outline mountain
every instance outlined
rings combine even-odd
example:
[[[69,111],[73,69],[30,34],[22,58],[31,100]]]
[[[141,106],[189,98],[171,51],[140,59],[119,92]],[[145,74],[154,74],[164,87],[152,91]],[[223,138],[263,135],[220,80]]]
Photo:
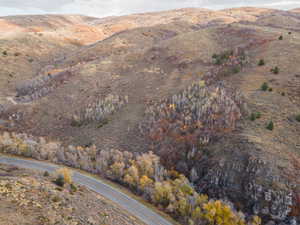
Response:
[[[105,18],[101,19],[75,15],[71,16],[58,15],[1,17],[0,22],[1,31],[0,40],[1,90],[0,94],[1,130],[60,140],[66,146],[70,144],[88,147],[95,144],[101,149],[117,149],[121,151],[138,152],[152,151],[159,156],[164,166],[169,169],[175,169],[189,177],[197,190],[214,198],[228,199],[239,209],[250,214],[258,214],[265,220],[283,221],[299,218],[300,213],[300,146],[300,71],[299,67],[300,33],[300,10],[285,11],[255,8],[242,8],[217,11],[189,8],[171,11]]]

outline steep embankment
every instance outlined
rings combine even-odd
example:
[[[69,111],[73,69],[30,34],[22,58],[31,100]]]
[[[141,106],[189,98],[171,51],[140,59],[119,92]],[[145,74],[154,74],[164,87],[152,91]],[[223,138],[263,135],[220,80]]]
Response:
[[[83,186],[78,186],[74,183],[72,187],[68,185],[62,188],[54,184],[55,174],[50,177],[41,174],[28,169],[20,169],[16,167],[0,164],[0,191],[1,195],[0,216],[0,225],[19,225],[31,223],[32,224],[65,224],[69,225],[80,224],[97,224],[102,223],[114,225],[120,224],[133,225],[139,225],[144,224],[128,214],[124,210],[119,208],[110,201],[99,195],[89,190]],[[48,167],[44,167],[43,170],[46,171]]]

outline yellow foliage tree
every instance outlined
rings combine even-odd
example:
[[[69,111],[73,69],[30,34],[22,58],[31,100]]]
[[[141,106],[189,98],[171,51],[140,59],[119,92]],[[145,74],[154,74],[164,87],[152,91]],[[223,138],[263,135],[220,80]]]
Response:
[[[57,174],[62,176],[64,179],[65,183],[67,183],[71,184],[72,182],[72,171],[67,168],[61,168],[56,171]]]
[[[124,174],[124,170],[125,166],[124,162],[115,162],[114,164],[110,166],[110,167],[113,177],[118,179],[122,177]]]
[[[136,162],[137,167],[139,171],[140,175],[145,175],[149,177],[153,177],[154,175],[155,164],[159,162],[159,160],[158,156],[154,155],[153,152],[150,151],[149,153],[143,154],[137,157]]]
[[[204,204],[208,203],[208,196],[203,194],[201,194],[197,196],[196,201],[196,205],[200,206],[201,208]]]
[[[205,80],[200,80],[199,83],[198,83],[201,88],[205,87],[206,85],[206,84]]]
[[[196,222],[200,221],[202,217],[202,211],[200,207],[196,207],[192,212],[191,217],[192,220]]]
[[[160,204],[164,206],[165,207],[167,207],[172,199],[174,199],[174,196],[172,196],[173,192],[171,184],[169,182],[165,181],[166,182],[156,182],[154,186],[154,192],[152,197],[153,201],[157,204]]]
[[[130,185],[135,186],[135,183],[133,177],[128,174],[127,173],[124,177],[124,182]]]
[[[186,198],[180,198],[177,202],[176,206],[176,210],[180,216],[184,217],[188,217],[190,215],[191,211],[191,207],[193,207],[189,203]]]
[[[140,187],[143,189],[146,187],[148,187],[152,185],[154,181],[145,175],[141,177],[139,183],[140,183]]]
[[[229,206],[218,200],[216,201],[211,201],[205,204],[204,203],[203,210],[204,208],[203,219],[204,219],[208,221],[210,225],[245,225],[245,221],[238,215],[233,212]]]
[[[126,170],[124,180],[126,183],[135,187],[138,185],[139,179],[139,172],[136,166],[134,164]]]
[[[180,188],[180,189],[184,194],[189,195],[193,195],[195,191],[194,190],[192,187],[187,184],[183,184]]]
[[[252,219],[251,223],[249,224],[252,225],[261,225],[262,223],[262,221],[260,217],[258,216],[254,216]]]

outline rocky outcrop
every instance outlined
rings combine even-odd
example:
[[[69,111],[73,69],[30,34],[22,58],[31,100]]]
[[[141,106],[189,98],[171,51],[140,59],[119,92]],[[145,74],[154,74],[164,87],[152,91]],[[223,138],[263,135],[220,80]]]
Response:
[[[229,135],[217,141],[217,144],[212,144],[197,150],[200,152],[197,161],[191,159],[187,163],[192,168],[191,173],[197,174],[198,179],[194,182],[199,192],[203,192],[215,197],[229,199],[246,211],[259,215],[266,220],[285,221],[292,221],[295,216],[300,216],[295,212],[299,207],[299,203],[297,199],[299,192],[299,185],[296,180],[288,180],[276,167],[266,160],[260,155],[261,150],[245,139],[236,137],[235,135]]]

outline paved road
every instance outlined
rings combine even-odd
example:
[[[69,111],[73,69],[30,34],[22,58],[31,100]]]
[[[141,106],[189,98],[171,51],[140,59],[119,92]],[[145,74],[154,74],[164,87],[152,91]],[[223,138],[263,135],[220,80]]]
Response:
[[[149,225],[173,225],[171,223],[150,209],[146,207],[142,204],[114,188],[94,178],[75,171],[74,170],[73,177],[73,181],[78,184],[83,185],[90,189],[111,200],[145,223]],[[59,166],[48,163],[31,160],[27,160],[9,157],[0,155],[0,163],[5,164],[16,166],[23,168],[52,172],[56,170]]]

